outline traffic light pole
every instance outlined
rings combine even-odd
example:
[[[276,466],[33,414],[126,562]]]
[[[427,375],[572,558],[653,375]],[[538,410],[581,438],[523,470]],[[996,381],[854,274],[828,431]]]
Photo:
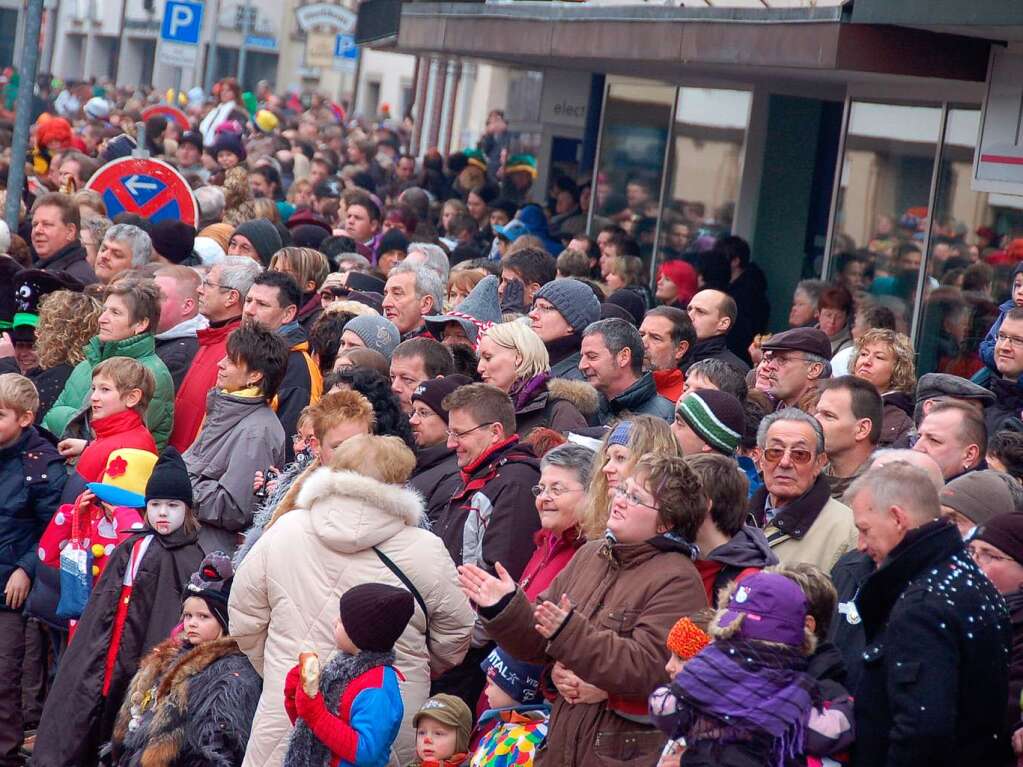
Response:
[[[4,218],[12,234],[17,232],[21,198],[25,180],[25,168],[35,83],[39,61],[39,48],[43,0],[29,0],[25,15],[22,53],[23,65],[20,71],[19,89],[16,100],[14,133],[12,143]]]

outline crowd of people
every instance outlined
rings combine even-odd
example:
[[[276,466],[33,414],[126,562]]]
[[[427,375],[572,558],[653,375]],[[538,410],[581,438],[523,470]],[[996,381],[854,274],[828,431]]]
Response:
[[[190,131],[157,117],[146,121],[145,146],[193,184],[200,222],[107,215],[103,197],[83,187],[102,165],[133,151],[143,96],[72,84],[40,109],[18,231],[0,230],[0,766],[241,766],[757,765],[1017,765],[1023,753],[1023,265],[968,371],[924,373],[893,309],[842,264],[832,283],[799,283],[784,327],[746,242],[725,232],[696,249],[682,241],[652,271],[639,214],[605,221],[589,213],[589,187],[566,177],[539,191],[535,158],[515,151],[501,113],[493,112],[478,146],[446,157],[407,155],[407,124],[350,119],[330,101],[245,92],[229,78],[209,98],[189,93]]]

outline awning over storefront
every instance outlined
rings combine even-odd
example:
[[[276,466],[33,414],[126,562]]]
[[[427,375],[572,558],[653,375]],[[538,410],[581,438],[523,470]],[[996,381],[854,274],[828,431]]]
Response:
[[[393,0],[365,0],[359,10],[359,41],[412,53],[472,57],[529,66],[582,69],[670,80],[683,69],[727,76],[737,67],[797,78],[826,79],[826,72],[847,79],[885,75],[983,82],[986,75],[989,43],[982,39],[893,26],[851,23],[849,6],[788,9],[697,8],[642,5],[616,6],[550,2],[462,3],[398,3]]]

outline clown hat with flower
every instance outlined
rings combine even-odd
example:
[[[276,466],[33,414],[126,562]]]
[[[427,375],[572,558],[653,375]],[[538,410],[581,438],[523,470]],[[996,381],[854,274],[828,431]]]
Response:
[[[111,452],[99,482],[87,483],[88,489],[94,493],[99,500],[114,506],[133,508],[144,508],[146,504],[145,498],[146,486],[158,459],[154,453],[144,450],[132,448],[123,448]]]

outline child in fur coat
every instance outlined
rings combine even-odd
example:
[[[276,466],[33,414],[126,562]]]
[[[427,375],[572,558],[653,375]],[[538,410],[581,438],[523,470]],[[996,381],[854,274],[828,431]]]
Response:
[[[118,716],[112,740],[113,764],[126,767],[142,764],[181,765],[208,764],[241,765],[252,721],[261,693],[262,681],[229,633],[227,601],[233,572],[229,558],[220,551],[207,556],[188,584],[182,606],[182,632],[158,645],[143,661],[132,682]]]
[[[285,682],[285,708],[295,727],[283,763],[284,767],[385,767],[390,761],[391,748],[405,713],[398,685],[400,674],[394,667],[394,645],[413,616],[414,602],[410,591],[378,583],[368,583],[349,589],[340,597],[339,616],[334,625],[336,647],[342,652],[333,657],[318,674],[307,669],[301,662],[290,671]],[[314,696],[307,694],[309,689],[317,690]]]

